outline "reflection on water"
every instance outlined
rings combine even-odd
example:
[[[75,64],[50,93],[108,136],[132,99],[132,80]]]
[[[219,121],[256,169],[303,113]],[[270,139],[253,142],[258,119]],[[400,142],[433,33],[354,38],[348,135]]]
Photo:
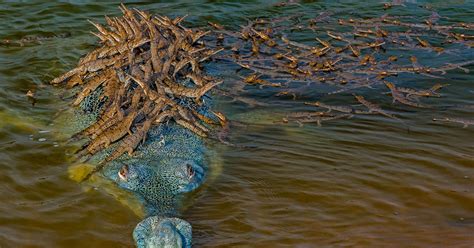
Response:
[[[193,225],[195,244],[199,247],[284,247],[342,246],[405,247],[409,246],[440,247],[472,247],[474,222],[474,135],[473,127],[463,128],[459,125],[432,123],[433,111],[404,112],[403,117],[410,126],[410,131],[393,121],[373,116],[364,119],[342,120],[325,124],[321,127],[307,125],[303,127],[275,125],[270,121],[276,109],[244,108],[237,103],[222,102],[219,107],[230,114],[231,119],[253,124],[235,129],[232,134],[233,141],[257,148],[222,148],[223,166],[222,174],[204,190],[182,216]],[[68,106],[58,98],[63,97],[44,83],[73,65],[91,46],[95,39],[88,33],[92,28],[87,19],[102,21],[102,15],[118,15],[117,3],[97,4],[93,2],[53,3],[37,1],[33,3],[1,3],[0,8],[2,24],[0,39],[18,39],[30,35],[71,32],[71,37],[50,40],[34,45],[0,47],[0,194],[0,247],[29,246],[54,247],[66,246],[111,247],[132,245],[131,232],[140,219],[131,209],[119,203],[100,186],[84,192],[84,186],[69,179],[68,170],[70,158],[59,140],[56,127],[50,125],[55,113]],[[189,23],[199,25],[211,20],[231,26],[247,22],[245,18],[300,12],[302,7],[298,5],[275,9],[270,2],[241,3],[212,3],[161,3],[136,5],[156,13],[177,15],[190,14]],[[473,75],[454,72],[446,82],[450,84],[440,102],[446,104],[474,104],[472,89]],[[358,6],[354,3],[311,3],[307,2],[303,8],[308,15],[314,15],[322,10],[359,10],[371,14],[380,14],[380,4]],[[448,5],[443,2],[432,4],[441,9],[440,13],[461,21],[473,21],[473,3],[455,3],[464,5]],[[474,109],[452,112],[438,110],[439,115],[448,114],[474,119]],[[33,108],[24,94],[30,89],[36,89],[38,101]]]

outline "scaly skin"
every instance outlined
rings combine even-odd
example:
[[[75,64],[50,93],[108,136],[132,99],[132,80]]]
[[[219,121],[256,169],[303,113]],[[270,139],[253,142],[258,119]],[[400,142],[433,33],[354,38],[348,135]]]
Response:
[[[137,225],[133,233],[134,239],[138,248],[159,247],[181,247],[186,248],[191,247],[192,232],[192,228],[190,224],[182,219],[174,218],[161,218],[157,216],[153,216],[145,219]]]
[[[204,181],[207,169],[204,165],[203,153],[205,148],[201,139],[195,134],[175,124],[171,124],[171,126],[153,127],[145,144],[138,147],[137,156],[132,158],[127,157],[113,161],[103,172],[104,176],[116,182],[118,186],[132,192],[143,202],[148,217],[135,228],[133,235],[137,247],[191,247],[191,226],[183,220],[169,217],[176,216],[180,198],[184,194],[192,191],[199,187]]]
[[[137,247],[191,247],[191,226],[183,220],[175,218],[183,194],[193,191],[201,185],[206,178],[207,170],[207,165],[204,155],[206,149],[203,139],[191,131],[171,121],[163,124],[150,127],[145,144],[139,144],[132,157],[125,154],[108,163],[101,172],[104,177],[116,183],[119,187],[131,192],[141,201],[145,209],[147,218],[135,227],[134,236]],[[79,118],[89,117],[88,118],[96,119],[102,109],[94,107],[100,92],[86,97],[77,112],[78,123],[76,129],[80,130],[88,123],[81,122]],[[114,150],[116,145],[112,144],[109,148],[93,156],[91,161],[96,162],[104,161]],[[201,105],[199,112],[209,118],[207,107]],[[187,109],[186,102],[182,102],[180,106]]]

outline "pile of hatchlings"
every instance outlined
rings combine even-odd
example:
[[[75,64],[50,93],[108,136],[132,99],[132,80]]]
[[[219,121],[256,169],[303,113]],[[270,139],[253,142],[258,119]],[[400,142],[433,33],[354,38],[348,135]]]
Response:
[[[80,89],[72,105],[78,106],[95,91],[100,90],[101,111],[96,121],[75,135],[73,139],[89,139],[80,151],[79,156],[91,156],[117,142],[115,150],[103,160],[109,162],[127,153],[131,155],[140,143],[144,141],[151,127],[172,121],[204,138],[214,138],[225,143],[222,133],[227,132],[229,127],[224,114],[210,110],[202,111],[204,99],[210,91],[252,105],[258,105],[259,101],[241,96],[250,87],[276,89],[275,98],[288,97],[296,103],[315,107],[314,111],[290,113],[280,122],[314,123],[366,114],[378,114],[400,121],[394,114],[387,112],[371,99],[356,92],[360,88],[386,87],[394,102],[414,108],[431,108],[418,100],[423,97],[441,97],[439,90],[446,86],[443,79],[447,71],[456,70],[470,71],[465,66],[473,65],[474,59],[434,66],[423,65],[415,56],[394,55],[386,51],[395,51],[401,54],[414,51],[435,56],[454,55],[462,57],[466,50],[472,49],[474,24],[465,23],[441,24],[442,18],[434,12],[422,23],[405,22],[398,17],[386,15],[367,19],[335,19],[331,12],[322,12],[303,26],[298,18],[288,16],[270,20],[256,19],[240,29],[232,31],[217,23],[208,22],[212,30],[187,28],[182,25],[184,17],[171,18],[155,15],[136,9],[129,9],[122,4],[120,8],[123,13],[122,17],[106,17],[106,27],[92,22],[98,32],[94,33],[100,40],[100,46],[83,57],[75,68],[52,80],[51,84]],[[215,88],[224,81],[206,74],[202,68],[204,63],[211,59],[231,61],[242,68],[236,72],[243,79],[238,82],[228,79],[230,88]],[[311,102],[311,96],[303,95],[314,84],[332,85],[336,90],[324,94],[330,95],[339,93],[353,95],[354,105],[331,105],[321,102]],[[396,79],[401,73],[433,78],[435,83],[424,88],[400,87]],[[295,31],[313,32],[315,39],[311,42],[300,43],[288,37]]]
[[[211,125],[222,126],[226,119],[221,113],[209,111],[202,113],[198,110],[203,103],[203,95],[223,82],[207,75],[201,69],[201,64],[221,50],[206,48],[200,39],[209,32],[188,29],[180,25],[183,18],[171,19],[167,17],[152,15],[140,10],[127,8],[121,4],[122,17],[106,18],[107,27],[92,22],[99,32],[94,34],[100,39],[100,46],[83,57],[75,68],[52,80],[52,85],[65,84],[68,88],[79,87],[79,91],[72,105],[77,106],[94,91],[101,89],[100,99],[103,103],[98,119],[88,127],[73,136],[75,140],[86,138],[89,140],[78,153],[80,157],[93,155],[117,142],[116,149],[105,158],[105,162],[111,161],[126,153],[132,154],[139,144],[145,140],[147,133],[152,126],[171,121],[202,137],[210,137]],[[186,105],[181,104],[185,101]]]

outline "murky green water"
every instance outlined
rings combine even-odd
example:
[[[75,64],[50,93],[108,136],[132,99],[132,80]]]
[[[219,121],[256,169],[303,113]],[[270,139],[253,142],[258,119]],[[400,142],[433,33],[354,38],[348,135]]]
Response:
[[[307,125],[303,127],[274,125],[268,118],[275,109],[250,108],[224,101],[218,106],[230,114],[231,119],[246,120],[256,124],[234,130],[232,134],[233,141],[258,147],[253,149],[236,148],[226,149],[222,153],[224,165],[222,173],[182,215],[193,225],[195,247],[331,247],[335,246],[380,247],[474,247],[474,127],[462,128],[458,125],[432,123],[431,118],[438,115],[453,115],[474,120],[474,110],[434,110],[406,111],[401,106],[402,117],[411,127],[409,132],[394,122],[373,116],[329,123],[321,127]],[[0,247],[128,247],[133,245],[131,232],[140,219],[131,209],[119,203],[99,187],[85,191],[83,186],[68,178],[68,168],[71,164],[65,148],[58,141],[57,127],[51,125],[55,114],[66,106],[58,92],[46,85],[50,79],[73,66],[82,55],[91,49],[95,39],[89,32],[92,28],[87,19],[103,22],[103,15],[119,15],[118,2],[73,1],[63,2],[36,1],[16,2],[0,2],[0,39],[19,39],[27,35],[45,35],[71,33],[70,37],[49,40],[39,44],[23,46],[0,46]],[[246,23],[246,18],[269,17],[285,13],[303,13],[312,17],[323,10],[343,10],[361,15],[381,15],[381,3],[363,4],[351,2],[333,3],[307,1],[300,5],[276,8],[269,2],[224,3],[220,1],[147,4],[137,1],[129,4],[156,13],[175,16],[189,13],[188,25],[202,25],[209,20],[232,26]],[[474,104],[474,75],[453,71],[444,82],[451,84],[437,104]],[[458,21],[474,22],[474,3],[470,1],[438,1],[433,3],[442,16],[448,16]],[[37,91],[37,103],[33,107],[24,95],[30,88]]]

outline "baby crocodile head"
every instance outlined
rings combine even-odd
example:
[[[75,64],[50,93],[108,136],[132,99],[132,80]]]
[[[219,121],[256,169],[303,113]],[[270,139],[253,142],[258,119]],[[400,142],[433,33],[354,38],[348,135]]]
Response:
[[[174,159],[161,164],[152,163],[128,164],[123,164],[116,176],[116,180],[119,186],[138,194],[150,205],[155,205],[182,194],[193,191],[201,185],[204,179],[205,172],[203,166],[194,161],[179,159]]]
[[[191,247],[192,235],[192,229],[190,223],[178,218],[170,218],[155,216],[151,216],[139,223],[136,227],[133,233],[133,237],[138,248],[173,248],[181,247],[186,248]]]

